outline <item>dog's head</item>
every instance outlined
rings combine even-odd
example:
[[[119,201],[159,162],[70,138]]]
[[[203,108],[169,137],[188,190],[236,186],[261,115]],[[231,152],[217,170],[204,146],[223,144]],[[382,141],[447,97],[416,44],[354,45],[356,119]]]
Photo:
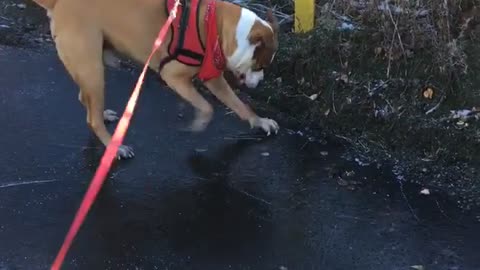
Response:
[[[278,23],[271,10],[268,10],[265,21],[248,9],[242,8],[241,13],[236,30],[236,48],[232,55],[228,56],[227,62],[228,67],[242,84],[244,83],[248,88],[255,88],[264,77],[264,70],[267,69],[272,62],[278,49]]]

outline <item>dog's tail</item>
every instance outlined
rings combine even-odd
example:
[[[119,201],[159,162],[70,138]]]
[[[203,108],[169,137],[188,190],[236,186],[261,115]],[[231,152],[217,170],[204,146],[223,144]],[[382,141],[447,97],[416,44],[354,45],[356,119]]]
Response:
[[[48,10],[52,10],[54,7],[57,1],[58,0],[33,0],[35,3]]]

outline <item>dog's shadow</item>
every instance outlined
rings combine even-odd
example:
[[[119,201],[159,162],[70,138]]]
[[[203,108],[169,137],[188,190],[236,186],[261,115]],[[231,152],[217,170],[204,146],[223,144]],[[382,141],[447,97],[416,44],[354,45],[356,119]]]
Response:
[[[203,153],[196,153],[189,156],[187,161],[192,171],[197,177],[215,182],[225,182],[227,181],[231,165],[238,160],[247,149],[253,146],[265,142],[261,139],[252,139],[246,140],[240,139],[235,142],[225,145],[218,150],[212,157],[209,157]]]
[[[211,255],[236,258],[238,253],[247,252],[254,247],[260,249],[264,243],[269,243],[268,234],[263,233],[271,227],[270,221],[264,216],[271,216],[271,206],[247,196],[230,183],[229,178],[231,167],[253,146],[264,143],[269,139],[252,140],[240,139],[222,146],[208,155],[204,152],[200,153],[196,152],[188,156],[186,161],[194,175],[193,180],[186,179],[185,183],[179,183],[174,189],[167,191],[163,188],[159,188],[158,195],[130,201],[122,207],[118,206],[118,199],[115,192],[108,188],[100,198],[94,211],[98,218],[93,220],[94,233],[103,235],[101,245],[108,247],[105,255],[112,257],[121,256],[124,251],[122,247],[134,244],[138,249],[147,248],[157,250],[169,249],[177,255],[188,256],[196,254],[205,258],[216,258]],[[150,236],[148,242],[137,241],[146,235]],[[187,184],[190,180],[193,185]]]

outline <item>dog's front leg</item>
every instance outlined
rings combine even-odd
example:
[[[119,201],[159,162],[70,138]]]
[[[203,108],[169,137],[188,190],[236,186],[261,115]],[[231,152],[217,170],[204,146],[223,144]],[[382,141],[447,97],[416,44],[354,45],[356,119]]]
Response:
[[[170,62],[161,70],[161,75],[166,84],[171,88],[181,97],[192,105],[196,110],[195,118],[191,124],[186,130],[196,132],[203,131],[207,127],[211,120],[213,115],[213,108],[209,102],[196,90],[192,82],[192,75],[178,72],[184,69],[176,68],[177,62]]]
[[[277,133],[279,129],[279,126],[276,121],[268,118],[264,118],[260,117],[251,109],[244,103],[242,102],[231,88],[228,83],[222,75],[218,78],[210,80],[204,83],[214,95],[223,103],[238,115],[241,119],[249,122],[251,128],[262,128],[269,136],[272,132]]]

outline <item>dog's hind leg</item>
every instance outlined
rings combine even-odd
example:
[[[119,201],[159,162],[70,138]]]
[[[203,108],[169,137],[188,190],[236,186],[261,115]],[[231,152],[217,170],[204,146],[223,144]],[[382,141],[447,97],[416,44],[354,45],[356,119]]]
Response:
[[[108,111],[104,112],[104,89],[105,85],[104,78],[103,51],[103,36],[100,29],[96,29],[93,25],[87,25],[83,22],[76,25],[71,23],[62,25],[60,22],[56,24],[55,42],[58,54],[65,67],[73,79],[80,88],[79,99],[86,109],[87,115],[87,122],[89,126],[102,143],[106,146],[110,143],[111,137],[103,121],[113,115]],[[121,146],[117,155],[120,158],[130,158],[134,156],[133,150],[129,147],[125,146]]]

